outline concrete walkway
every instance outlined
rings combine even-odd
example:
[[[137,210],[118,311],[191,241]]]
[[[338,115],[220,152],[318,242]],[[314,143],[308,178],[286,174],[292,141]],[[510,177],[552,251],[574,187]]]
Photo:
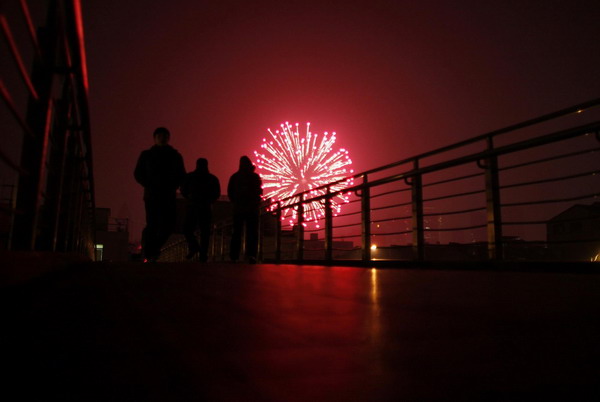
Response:
[[[88,263],[0,289],[2,328],[0,335],[3,372],[0,400],[9,401],[414,401],[464,401],[600,400],[600,274],[584,274],[452,271],[417,269],[374,269],[312,266],[172,263],[145,264],[127,263]]]

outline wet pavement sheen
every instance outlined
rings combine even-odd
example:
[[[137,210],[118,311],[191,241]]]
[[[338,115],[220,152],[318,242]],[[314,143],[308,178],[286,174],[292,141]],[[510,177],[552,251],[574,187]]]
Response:
[[[207,401],[253,400],[260,401],[368,401],[479,400],[483,401],[544,400],[600,400],[600,274],[533,273],[418,269],[375,269],[317,266],[174,263],[87,263],[72,269],[1,289],[3,331],[0,335],[3,371],[7,372],[5,394],[17,390],[19,398],[2,400]]]

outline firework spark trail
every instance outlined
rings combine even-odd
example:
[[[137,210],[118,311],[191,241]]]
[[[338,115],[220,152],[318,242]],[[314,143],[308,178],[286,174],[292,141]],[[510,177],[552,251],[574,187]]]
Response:
[[[326,193],[326,189],[314,190],[326,184],[342,180],[354,173],[349,167],[352,162],[347,151],[343,148],[336,152],[331,152],[336,139],[335,131],[330,135],[326,131],[319,139],[319,134],[310,132],[310,123],[306,123],[306,135],[300,136],[298,123],[293,126],[287,122],[281,125],[281,130],[272,131],[267,129],[271,136],[270,140],[264,138],[261,147],[264,153],[254,152],[263,182],[266,198],[278,201],[291,197],[300,192],[309,191],[307,197],[315,197]],[[305,205],[304,214],[305,221],[314,223],[319,228],[317,221],[325,216],[324,204],[319,201],[313,201]],[[331,199],[331,208],[339,214],[341,204],[349,202],[347,195],[340,193]],[[330,186],[330,192],[340,191],[353,184],[352,178]],[[282,219],[288,218],[292,226],[297,218],[295,209],[285,208],[282,214]],[[298,196],[282,202],[283,207],[298,201]]]

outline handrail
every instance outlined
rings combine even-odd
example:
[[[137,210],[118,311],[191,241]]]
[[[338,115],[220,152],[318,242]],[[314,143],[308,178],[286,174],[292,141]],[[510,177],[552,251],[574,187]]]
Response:
[[[312,195],[307,191],[276,202],[264,201],[262,219],[279,219],[284,210],[303,208],[305,204],[315,201],[327,206],[331,198],[342,193],[355,195],[348,204],[358,203],[351,210],[338,216],[321,218],[317,227],[305,230],[301,221],[292,228],[282,229],[278,223],[271,241],[261,233],[261,256],[264,261],[309,262],[317,250],[322,250],[317,263],[332,263],[338,258],[359,260],[364,264],[375,264],[385,252],[394,253],[396,259],[426,260],[431,253],[455,251],[467,259],[473,258],[501,260],[520,258],[546,258],[558,260],[590,259],[591,247],[597,247],[600,253],[600,236],[593,245],[586,234],[579,242],[550,230],[554,218],[536,218],[535,214],[549,205],[557,205],[550,214],[556,214],[569,206],[596,209],[600,220],[600,203],[587,206],[579,203],[600,198],[599,172],[600,159],[595,156],[600,150],[600,120],[579,124],[571,122],[568,128],[551,129],[546,125],[543,134],[530,134],[527,139],[517,138],[495,147],[492,138],[584,111],[600,105],[599,98],[490,132],[390,164],[354,174],[351,178],[364,178],[357,183],[335,192],[329,191],[334,182],[309,191],[326,190],[326,194]],[[487,240],[481,239],[468,246],[456,242],[436,249],[429,239],[432,234],[473,233],[487,231]],[[585,187],[572,186],[570,194],[555,188],[555,194],[536,197],[532,200],[515,199],[515,190],[521,194],[537,186],[577,183],[587,179]],[[421,159],[478,142],[482,144],[482,149],[427,164],[418,163]],[[538,226],[545,222],[548,229],[546,241],[535,238],[523,240],[513,234],[518,225],[526,227],[534,223]],[[409,236],[407,244],[370,251],[373,239],[387,236]],[[511,215],[503,222],[503,216],[513,208],[532,208],[527,219],[516,219]],[[359,246],[349,250],[334,244],[337,239],[362,239]],[[528,169],[533,163],[558,163],[557,172]],[[227,224],[219,222],[214,227],[222,243],[229,233]],[[406,165],[403,171],[372,179],[372,175],[401,165]],[[547,148],[555,144],[574,142],[585,146],[574,151],[562,147]],[[433,219],[442,219],[456,222],[442,227],[424,223]],[[429,210],[424,206],[440,202],[454,207]],[[566,156],[587,165],[577,170],[578,163],[565,164],[560,162]],[[312,244],[308,250],[303,246],[320,234],[325,236],[318,245]],[[539,175],[528,179],[520,175],[533,173]],[[473,216],[471,222],[460,220],[465,216]],[[465,205],[466,197],[478,197]],[[528,257],[527,247],[535,248]],[[590,220],[578,218],[576,224]],[[310,234],[311,240],[305,239],[303,233]],[[455,168],[461,166],[462,172],[457,174]],[[500,183],[510,177],[509,184]],[[457,200],[447,204],[450,197]],[[380,224],[388,226],[376,230]],[[466,185],[467,180],[476,183]],[[468,257],[465,252],[474,253]],[[371,191],[380,188],[384,191]]]
[[[329,183],[295,195],[287,198],[297,197],[302,194],[308,194],[313,191],[325,189],[336,184],[342,183],[346,181],[350,178],[354,179],[406,164],[419,160],[482,141],[504,134],[562,117],[575,113],[581,113],[588,109],[600,106],[600,97],[592,100],[588,101],[531,119],[482,134],[430,151],[426,152],[385,165],[364,171],[334,182]]]
[[[465,164],[522,150],[560,140],[578,136],[600,130],[600,121],[585,125],[564,130],[558,132],[508,145],[463,156],[447,161],[434,164],[378,179],[365,184],[365,183],[354,185],[330,194],[332,196],[341,193],[354,192],[362,190],[368,187],[375,187],[402,179],[413,177]],[[335,183],[331,183],[281,200],[284,201],[296,198],[301,194],[307,194],[311,191],[328,187]],[[328,195],[320,195],[308,198],[303,201],[317,201],[325,199]],[[369,173],[383,169],[372,169],[352,176],[354,178],[361,177]],[[297,201],[286,205],[289,207],[296,206],[304,202]],[[473,143],[470,141],[462,141],[461,144],[468,144]],[[394,167],[399,164],[385,165]],[[345,178],[339,182],[348,181]],[[407,160],[419,159],[415,157]],[[480,140],[485,137],[478,136]],[[434,154],[434,151],[426,154]]]

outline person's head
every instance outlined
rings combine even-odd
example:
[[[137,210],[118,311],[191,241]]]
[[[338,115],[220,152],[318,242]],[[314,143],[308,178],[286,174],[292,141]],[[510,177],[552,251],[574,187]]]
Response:
[[[208,173],[208,160],[205,158],[198,158],[196,162],[196,170],[199,171],[197,172]]]
[[[248,171],[252,171],[254,170],[254,166],[252,163],[252,162],[249,157],[244,155],[240,159],[239,166],[239,170]]]
[[[167,145],[170,139],[170,133],[168,129],[164,127],[160,127],[154,130],[153,136],[155,144],[161,146]]]

